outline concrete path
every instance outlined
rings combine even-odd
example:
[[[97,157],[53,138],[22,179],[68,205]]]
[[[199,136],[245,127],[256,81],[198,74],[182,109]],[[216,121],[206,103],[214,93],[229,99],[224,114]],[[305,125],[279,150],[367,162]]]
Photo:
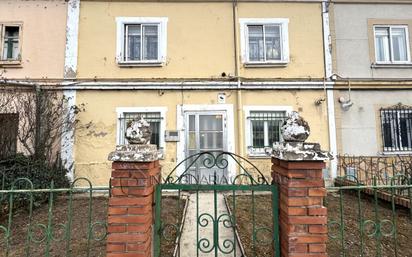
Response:
[[[212,257],[216,255],[214,250],[206,254],[199,250],[199,255],[197,255],[197,223],[196,200],[196,193],[192,193],[190,196],[184,227],[180,243],[180,257]],[[199,192],[199,214],[202,224],[206,224],[206,219],[209,223],[204,227],[199,226],[199,240],[208,239],[210,243],[209,247],[207,247],[206,242],[202,249],[209,250],[213,247],[213,224],[211,217],[214,217],[214,192]],[[219,226],[219,244],[222,250],[225,252],[231,251],[231,253],[227,254],[223,253],[218,249],[218,257],[228,257],[230,256],[237,257],[242,257],[239,246],[234,235],[233,228],[227,228],[223,225],[223,221],[229,219],[229,217],[225,215],[220,219]],[[217,193],[217,217],[223,214],[229,214],[225,204],[223,193]],[[236,251],[232,251],[233,245],[226,245],[229,247],[224,249],[223,242],[226,240],[230,240],[231,242],[235,242]],[[205,215],[201,216],[204,212],[212,216],[210,217]],[[227,222],[227,226],[231,223]]]

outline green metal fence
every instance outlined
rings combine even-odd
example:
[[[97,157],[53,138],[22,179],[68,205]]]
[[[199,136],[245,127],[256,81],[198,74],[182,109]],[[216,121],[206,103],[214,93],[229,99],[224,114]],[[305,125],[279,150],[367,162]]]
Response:
[[[378,178],[372,178],[372,185],[366,185],[361,183],[353,176],[347,176],[338,178],[336,184],[341,186],[327,187],[328,195],[325,200],[325,204],[328,208],[328,224],[329,228],[328,255],[331,256],[412,256],[412,250],[410,246],[412,242],[412,181],[402,175],[398,175],[389,179],[390,183],[387,185],[378,185]],[[409,183],[401,185],[396,184],[399,179],[403,180],[407,179]],[[347,186],[343,186],[345,181],[352,185]],[[403,195],[401,199],[399,195]]]
[[[29,257],[40,256],[105,256],[106,252],[105,245],[108,195],[110,187],[93,187],[91,182],[85,178],[78,178],[67,188],[55,188],[53,180],[48,188],[36,188],[32,181],[26,178],[16,178],[9,188],[0,189],[0,250],[0,257],[19,256],[25,256]]]

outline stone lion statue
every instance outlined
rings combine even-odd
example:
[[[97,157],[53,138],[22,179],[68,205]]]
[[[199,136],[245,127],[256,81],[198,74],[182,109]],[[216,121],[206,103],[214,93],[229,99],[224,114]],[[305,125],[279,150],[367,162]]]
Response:
[[[152,132],[149,123],[141,117],[139,117],[139,118],[132,120],[127,123],[127,127],[125,133],[125,137],[129,143],[130,144],[149,144],[150,142]]]
[[[310,128],[307,122],[300,116],[298,112],[294,111],[293,111],[285,121],[281,127],[281,131],[283,138],[285,142],[303,142],[309,137],[310,133]]]

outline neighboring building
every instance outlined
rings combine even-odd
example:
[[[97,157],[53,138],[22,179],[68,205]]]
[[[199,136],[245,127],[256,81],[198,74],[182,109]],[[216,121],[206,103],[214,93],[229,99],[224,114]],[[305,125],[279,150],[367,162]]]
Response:
[[[63,0],[38,0],[34,1],[20,0],[1,0],[0,5],[0,77],[11,79],[63,79],[66,38],[66,25],[67,1]]]
[[[127,121],[138,116],[143,116],[151,123],[153,130],[152,142],[161,148],[163,171],[168,173],[180,161],[197,151],[226,150],[247,157],[267,175],[270,171],[270,160],[265,154],[264,149],[280,139],[279,126],[289,111],[296,110],[310,123],[312,131],[309,141],[321,143],[323,148],[329,149],[329,126],[326,93],[331,84],[325,80],[322,3],[314,1],[287,2],[275,1],[237,1],[233,2],[201,1],[84,1],[68,10],[75,17],[80,12],[78,42],[71,37],[66,48],[78,54],[77,63],[71,66],[72,75],[77,73],[77,81],[65,86],[79,103],[86,103],[86,111],[76,116],[82,124],[91,123],[89,129],[77,132],[72,152],[75,162],[75,175],[90,178],[94,184],[107,184],[110,176],[110,164],[107,160],[108,153],[114,149],[116,144],[126,143],[123,135]],[[68,28],[74,24],[68,21]]]
[[[335,108],[338,145],[338,152],[342,154],[375,156],[379,155],[412,154],[412,64],[411,60],[412,18],[412,1],[383,0],[372,3],[364,1],[335,0],[330,6],[332,39],[333,45],[333,68],[335,83],[335,99],[340,99]]]
[[[51,81],[62,80],[64,76],[64,72],[66,37],[66,18],[68,2],[64,0],[38,0],[34,1],[20,0],[1,0],[0,5],[0,133],[0,157],[5,158],[18,152],[30,154],[29,148],[33,148],[33,141],[31,127],[35,119],[35,108],[22,108],[35,106],[28,102],[35,99],[36,86],[40,86]]]

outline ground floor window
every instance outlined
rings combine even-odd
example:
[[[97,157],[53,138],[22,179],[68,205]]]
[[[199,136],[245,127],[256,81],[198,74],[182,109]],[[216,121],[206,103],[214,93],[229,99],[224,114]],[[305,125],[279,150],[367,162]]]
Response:
[[[276,108],[277,110],[270,110],[275,108],[271,108],[267,109],[269,110],[252,108],[246,111],[246,138],[248,153],[249,155],[254,156],[265,155],[265,148],[270,147],[276,142],[281,142],[280,128],[286,118],[288,110]]]
[[[19,119],[18,118],[18,114],[14,113],[1,113],[0,116],[0,158],[6,158],[10,156],[15,155],[17,151],[18,124]]]
[[[142,118],[146,120],[150,125],[152,132],[150,143],[155,144],[161,151],[164,147],[164,132],[165,128],[164,124],[165,118],[165,109],[160,107],[154,108],[146,107],[148,108],[118,108],[118,137],[117,144],[128,144],[127,140],[125,137],[125,133],[128,123],[133,120]]]
[[[396,151],[412,151],[412,107],[406,106],[400,104],[393,107],[387,108],[382,108],[380,111],[381,118],[382,134],[383,150],[387,152]]]

